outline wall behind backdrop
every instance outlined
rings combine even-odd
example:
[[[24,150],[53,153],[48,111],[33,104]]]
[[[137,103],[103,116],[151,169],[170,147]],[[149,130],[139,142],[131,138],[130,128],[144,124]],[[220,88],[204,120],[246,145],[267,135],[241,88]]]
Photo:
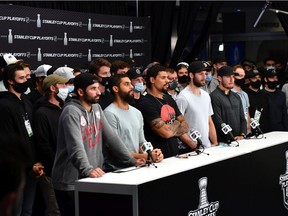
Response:
[[[13,54],[17,59],[21,59],[30,64],[33,69],[42,64],[50,64],[56,67],[64,66],[86,68],[91,59],[99,57],[107,58],[111,62],[119,58],[134,59],[140,65],[147,65],[151,59],[150,22],[149,18],[142,17],[140,18],[124,16],[117,16],[75,12],[50,9],[28,7],[13,5],[0,5],[0,41],[1,47],[0,54],[7,53]]]

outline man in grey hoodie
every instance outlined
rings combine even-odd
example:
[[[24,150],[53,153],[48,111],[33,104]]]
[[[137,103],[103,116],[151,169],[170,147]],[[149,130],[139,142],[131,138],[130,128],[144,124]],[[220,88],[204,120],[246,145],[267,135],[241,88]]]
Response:
[[[102,169],[104,159],[102,151],[104,145],[112,151],[118,156],[120,160],[124,162],[128,165],[145,165],[145,159],[134,159],[130,154],[126,147],[118,136],[111,127],[105,117],[101,108],[97,103],[100,97],[99,84],[95,76],[89,73],[85,73],[75,77],[74,84],[76,97],[67,102],[61,114],[59,121],[57,148],[54,165],[52,171],[52,177],[58,203],[62,216],[70,215],[75,215],[74,198],[74,183],[77,179],[88,177],[97,178],[102,176],[106,173]]]

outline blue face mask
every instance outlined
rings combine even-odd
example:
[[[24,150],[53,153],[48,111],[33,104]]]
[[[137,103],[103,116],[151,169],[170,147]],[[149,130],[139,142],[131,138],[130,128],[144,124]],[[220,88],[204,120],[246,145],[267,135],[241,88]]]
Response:
[[[136,83],[134,86],[134,91],[139,93],[143,91],[144,89],[145,88],[143,83]]]
[[[206,79],[205,80],[206,82],[210,82],[212,79],[212,75],[206,75]]]
[[[68,90],[68,93],[70,93],[74,91],[74,86],[67,86]]]

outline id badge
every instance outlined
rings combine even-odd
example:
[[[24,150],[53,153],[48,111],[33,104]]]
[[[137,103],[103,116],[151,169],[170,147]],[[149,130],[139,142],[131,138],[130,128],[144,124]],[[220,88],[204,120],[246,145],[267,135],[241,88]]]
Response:
[[[31,137],[33,134],[32,128],[30,123],[29,120],[26,120],[24,121],[27,132],[29,137]]]

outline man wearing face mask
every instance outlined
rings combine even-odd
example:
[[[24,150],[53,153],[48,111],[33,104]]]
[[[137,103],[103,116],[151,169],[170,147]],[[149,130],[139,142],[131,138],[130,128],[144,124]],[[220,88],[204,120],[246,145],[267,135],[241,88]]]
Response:
[[[8,91],[0,93],[0,130],[3,134],[16,133],[20,142],[19,144],[24,151],[23,154],[29,155],[29,159],[25,165],[26,171],[24,188],[21,188],[21,198],[17,210],[14,215],[31,215],[33,205],[36,186],[35,176],[40,176],[43,174],[42,163],[36,163],[35,157],[34,134],[32,127],[32,104],[26,99],[26,95],[24,93],[28,87],[25,71],[21,65],[16,63],[17,64],[11,64],[6,67],[3,74],[4,85]]]
[[[232,89],[232,91],[238,94],[242,102],[243,109],[246,121],[247,121],[247,133],[249,133],[251,132],[250,121],[250,117],[249,110],[250,104],[248,95],[244,90],[243,92],[242,86],[244,86],[245,82],[245,72],[241,65],[235,65],[233,68],[233,69],[237,75],[234,76],[235,80],[234,81],[234,86]]]
[[[268,132],[269,122],[268,120],[269,116],[269,111],[268,98],[266,94],[262,91],[260,91],[261,84],[262,84],[260,72],[258,70],[254,69],[247,72],[245,76],[249,81],[249,88],[245,91],[248,95],[250,104],[249,111],[250,116],[256,120],[260,123],[261,130],[265,133]]]
[[[57,203],[51,179],[51,174],[55,156],[57,143],[58,123],[62,110],[64,102],[68,95],[68,89],[66,86],[66,84],[70,79],[62,77],[57,74],[51,74],[46,77],[43,81],[42,87],[44,94],[41,99],[36,102],[36,111],[34,115],[35,134],[36,140],[36,148],[38,157],[45,168],[44,167],[45,174],[40,177],[38,181],[38,192],[35,196],[40,195],[35,200],[38,204],[34,206],[40,206],[38,201],[44,197],[44,201],[45,205],[44,208],[35,209],[38,211],[45,211],[47,215],[51,214],[56,215],[60,215],[59,209]],[[36,212],[40,215],[43,212]]]
[[[265,83],[263,91],[268,96],[269,112],[269,131],[288,131],[288,120],[286,104],[286,99],[285,95],[281,90],[277,89],[278,81],[278,77],[277,73],[275,69],[268,69],[265,75],[264,80]]]
[[[189,80],[188,74],[188,70],[189,64],[185,62],[181,62],[176,65],[176,71],[178,76],[179,88],[180,91],[185,88],[188,84]]]
[[[180,92],[178,87],[179,83],[178,84],[178,79],[176,71],[172,68],[168,68],[166,69],[168,76],[168,80],[169,80],[167,92],[175,101],[176,99],[176,98],[179,93]]]
[[[114,97],[113,96],[110,92],[108,88],[108,82],[109,78],[111,75],[110,71],[111,63],[107,60],[103,58],[96,58],[91,61],[89,65],[89,73],[93,74],[98,78],[99,82],[99,89],[101,93],[100,98],[98,102],[103,110],[114,101]]]
[[[205,84],[205,85],[201,87],[203,90],[210,94],[212,91],[211,86],[211,82],[213,77],[212,74],[212,62],[208,61],[202,61],[203,65],[204,63],[206,73]]]
[[[131,81],[131,82],[134,87],[133,92],[133,96],[134,100],[130,101],[129,104],[138,109],[140,107],[138,107],[140,99],[146,94],[145,89],[144,82],[144,78],[143,78],[141,70],[138,68],[132,68],[128,70],[127,73],[126,73]]]

